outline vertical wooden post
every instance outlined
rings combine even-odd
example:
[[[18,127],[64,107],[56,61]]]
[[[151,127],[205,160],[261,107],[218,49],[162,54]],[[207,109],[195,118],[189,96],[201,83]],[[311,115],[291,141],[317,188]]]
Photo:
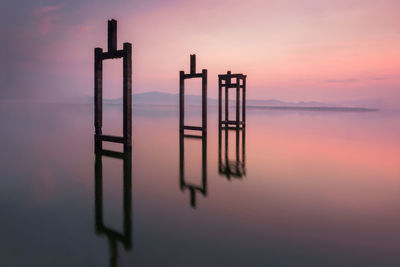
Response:
[[[206,135],[207,133],[207,71],[208,70],[204,69],[202,71],[202,129],[203,135]]]
[[[245,128],[243,128],[242,133],[242,161],[243,171],[244,175],[246,175],[245,160]]]
[[[240,126],[240,79],[238,76],[236,79],[236,127],[239,128]]]
[[[203,191],[203,195],[207,196],[207,137],[205,134],[202,138],[202,179]]]
[[[102,56],[103,50],[100,48],[95,48],[94,53],[95,53],[94,74],[94,109],[95,117],[94,122],[95,130],[95,134],[98,135],[102,134],[102,71],[103,67]],[[95,146],[101,148],[101,141],[95,139]]]
[[[225,126],[227,130],[228,126],[229,116],[229,87],[231,78],[230,74],[232,73],[229,71],[228,70],[227,77],[225,83]]]
[[[221,128],[222,118],[222,79],[219,75],[218,80],[218,127]]]
[[[184,71],[180,71],[180,80],[179,97],[179,101],[180,107],[179,127],[180,130],[183,134],[184,128]]]
[[[242,105],[242,119],[243,123],[242,127],[244,128],[246,124],[246,76],[244,76],[243,81],[243,86],[242,93],[243,91],[242,102],[243,100]]]
[[[236,164],[237,172],[239,172],[240,156],[240,133],[239,124],[235,131],[236,133],[236,148],[235,153],[236,151]]]
[[[131,138],[132,134],[132,47],[130,43],[124,43],[123,46],[124,55],[123,60],[123,124],[124,146],[124,151],[130,151],[132,146],[132,142]]]
[[[113,19],[108,21],[108,52],[113,52],[117,50],[117,21]]]
[[[218,134],[218,167],[219,171],[222,171],[222,129],[221,125],[219,125]]]
[[[193,54],[191,55],[190,56],[190,74],[195,74],[196,72],[196,56],[197,55]]]
[[[180,153],[179,151],[180,161],[179,167],[180,181],[180,188],[183,192],[184,186],[184,137],[183,132],[180,132],[179,137],[179,147]]]

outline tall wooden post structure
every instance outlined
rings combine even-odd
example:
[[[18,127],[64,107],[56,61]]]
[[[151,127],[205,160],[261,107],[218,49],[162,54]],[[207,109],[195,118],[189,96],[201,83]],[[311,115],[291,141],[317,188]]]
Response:
[[[218,80],[219,91],[218,114],[219,128],[232,128],[232,124],[235,128],[245,128],[246,116],[246,79],[247,75],[239,74],[232,74],[230,70],[225,74],[218,75],[219,81]],[[236,89],[236,111],[235,120],[229,120],[229,89]],[[225,115],[223,120],[222,118],[222,106],[223,88],[225,93]],[[242,115],[240,119],[240,91],[242,91]]]
[[[179,125],[180,133],[183,134],[185,130],[190,130],[201,131],[203,136],[207,134],[207,70],[203,69],[201,73],[196,73],[196,55],[192,54],[194,55],[190,55],[190,73],[186,75],[184,71],[180,71],[180,78],[179,105],[180,109]],[[184,125],[184,106],[185,86],[184,81],[187,79],[191,79],[194,78],[202,78],[202,126],[188,126]]]
[[[113,19],[108,21],[108,51],[104,53],[102,48],[95,48],[94,53],[95,58],[94,69],[94,110],[95,116],[94,120],[95,130],[95,144],[96,148],[102,148],[102,141],[121,143],[124,145],[124,151],[131,151],[132,145],[132,47],[131,43],[123,43],[123,50],[117,50],[117,21]],[[118,59],[123,58],[123,137],[107,135],[102,134],[102,116],[103,108],[102,110],[103,92],[103,61],[109,59]]]

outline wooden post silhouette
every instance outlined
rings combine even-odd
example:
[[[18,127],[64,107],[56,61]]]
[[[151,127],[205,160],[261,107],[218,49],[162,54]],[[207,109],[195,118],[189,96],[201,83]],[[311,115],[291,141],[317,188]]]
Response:
[[[246,75],[240,74],[232,74],[230,70],[225,74],[218,75],[219,78],[218,83],[219,90],[218,109],[218,114],[219,128],[245,128],[246,114]],[[236,109],[235,120],[229,120],[229,89],[236,89]],[[225,89],[225,112],[224,121],[222,118],[222,103],[223,89]],[[242,118],[240,118],[240,91],[242,91]],[[235,125],[233,127],[229,125]],[[234,79],[234,82],[231,80]]]
[[[131,43],[124,43],[122,51],[117,49],[117,21],[113,19],[108,21],[108,52],[103,52],[102,48],[95,48],[94,79],[95,77],[94,86],[94,105],[95,117],[94,121],[95,129],[95,146],[98,148],[102,148],[102,141],[122,143],[124,145],[124,151],[131,151],[132,143],[132,73],[132,47]],[[107,135],[102,134],[102,103],[103,97],[102,90],[103,60],[112,59],[117,59],[119,58],[123,58],[123,135],[122,137]]]
[[[203,136],[207,134],[207,70],[203,69],[201,73],[196,73],[196,55],[190,55],[190,73],[185,75],[184,71],[180,71],[180,80],[179,103],[180,111],[179,128],[181,133],[183,134],[185,130],[194,130],[201,131]],[[202,126],[188,126],[184,125],[184,102],[185,88],[184,83],[185,79],[190,79],[193,78],[202,78]]]

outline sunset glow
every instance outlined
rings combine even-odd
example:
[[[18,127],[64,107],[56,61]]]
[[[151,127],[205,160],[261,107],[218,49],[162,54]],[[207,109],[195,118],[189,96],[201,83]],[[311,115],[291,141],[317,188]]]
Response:
[[[94,47],[106,47],[106,19],[116,18],[119,24],[118,41],[120,46],[124,41],[132,42],[134,49],[134,92],[159,91],[177,93],[178,71],[188,68],[189,53],[198,54],[198,68],[209,68],[209,96],[216,97],[217,74],[231,70],[248,74],[249,98],[274,98],[289,101],[327,101],[378,100],[392,107],[399,103],[400,69],[400,36],[398,12],[400,5],[396,0],[376,1],[327,1],[313,0],[291,1],[232,0],[208,1],[155,1],[146,2],[124,1],[109,3],[80,1],[64,3],[43,3],[27,1],[25,5],[10,4],[2,9],[1,33],[9,38],[3,41],[7,51],[1,57],[2,84],[1,99],[31,98],[46,100],[72,99],[93,94],[92,68]],[[112,98],[120,96],[118,65],[116,65],[106,86],[106,97]],[[10,11],[18,11],[18,16],[11,18]]]

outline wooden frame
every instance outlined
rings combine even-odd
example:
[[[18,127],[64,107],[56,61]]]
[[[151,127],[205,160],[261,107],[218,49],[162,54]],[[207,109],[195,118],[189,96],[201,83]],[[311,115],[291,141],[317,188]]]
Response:
[[[224,127],[228,128],[232,127],[231,124],[235,128],[245,128],[246,114],[246,79],[247,75],[239,74],[232,74],[230,70],[225,74],[218,75],[219,80],[218,83],[219,90],[218,108],[218,122],[219,128]],[[235,120],[229,120],[229,89],[236,89],[236,116]],[[223,121],[222,119],[222,102],[223,88],[225,88],[225,116]],[[242,119],[240,119],[240,88],[242,91]],[[232,83],[232,79],[236,79],[236,81]]]
[[[180,78],[179,105],[180,109],[179,128],[181,133],[184,133],[185,130],[190,130],[201,131],[203,136],[207,134],[207,70],[203,69],[201,73],[196,73],[196,55],[192,54],[194,55],[190,55],[190,73],[185,75],[184,71],[180,71]],[[194,78],[202,78],[202,126],[188,126],[184,125],[184,102],[185,88],[184,83],[185,79],[191,79]]]
[[[123,43],[123,50],[117,50],[117,20],[108,20],[108,52],[103,52],[102,48],[95,48],[94,53],[95,57],[94,70],[94,108],[95,116],[94,120],[95,130],[95,146],[101,148],[103,141],[120,143],[124,144],[124,151],[131,151],[132,143],[132,47],[131,43]],[[107,135],[102,135],[102,118],[103,84],[103,61],[109,59],[117,59],[119,58],[123,58],[123,137]]]

